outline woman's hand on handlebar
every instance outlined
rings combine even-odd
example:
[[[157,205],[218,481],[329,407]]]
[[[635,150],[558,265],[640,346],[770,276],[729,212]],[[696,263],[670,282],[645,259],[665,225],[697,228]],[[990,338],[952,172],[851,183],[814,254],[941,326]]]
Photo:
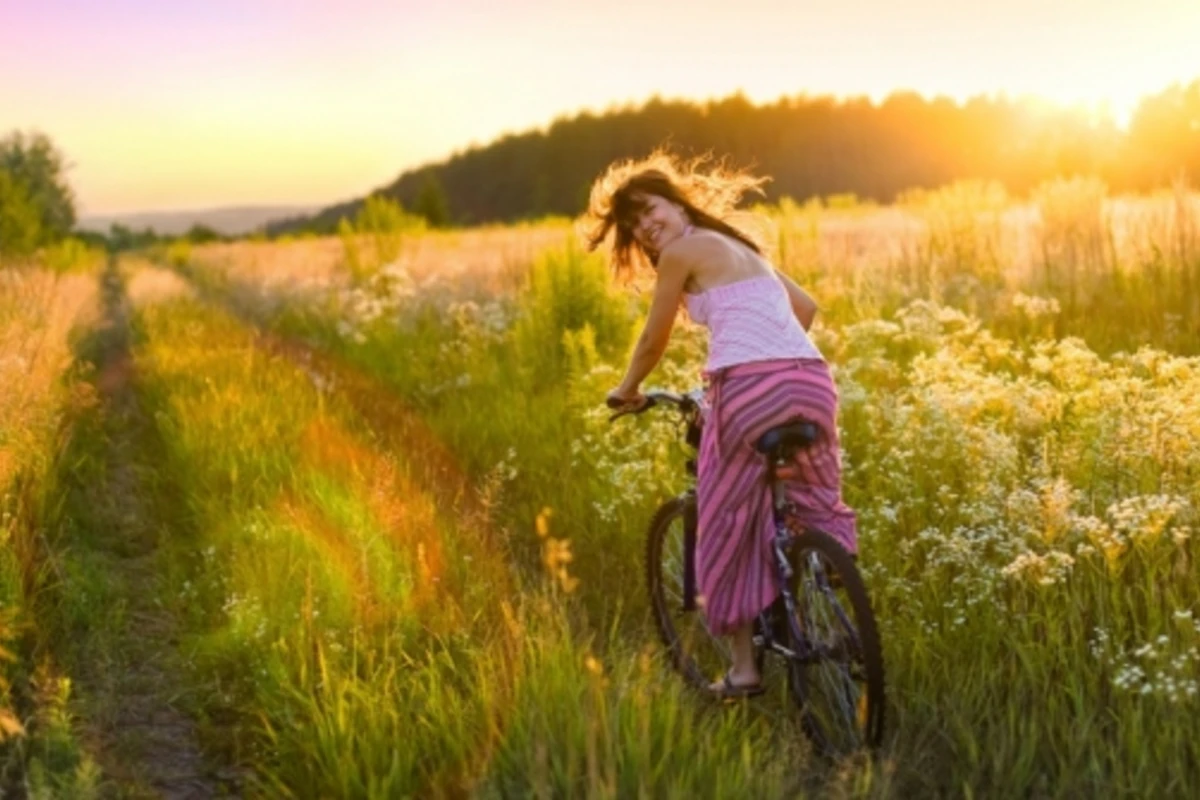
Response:
[[[609,392],[606,398],[606,404],[610,409],[618,411],[636,411],[646,404],[647,398],[636,390],[631,392],[622,387],[618,387]]]

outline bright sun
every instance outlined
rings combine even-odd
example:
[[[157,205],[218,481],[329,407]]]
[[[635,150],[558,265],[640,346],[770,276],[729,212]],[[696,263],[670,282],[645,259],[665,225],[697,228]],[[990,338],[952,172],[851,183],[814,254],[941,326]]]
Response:
[[[1166,88],[1153,76],[1145,76],[1143,81],[1134,69],[1124,72],[1104,76],[1104,81],[1091,83],[1062,81],[1059,85],[1049,84],[1040,89],[1037,93],[1052,102],[1069,106],[1081,106],[1092,112],[1110,115],[1121,130],[1127,130],[1133,115],[1143,97]]]

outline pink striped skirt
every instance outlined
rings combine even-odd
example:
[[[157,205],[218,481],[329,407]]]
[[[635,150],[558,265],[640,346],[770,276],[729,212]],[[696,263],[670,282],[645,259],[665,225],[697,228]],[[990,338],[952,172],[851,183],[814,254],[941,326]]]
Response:
[[[745,363],[707,373],[709,410],[701,440],[697,490],[698,513],[697,578],[709,629],[715,635],[725,635],[755,618],[779,593],[772,560],[773,518],[765,458],[754,449],[754,444],[769,428],[804,418],[817,424],[821,432],[818,441],[798,454],[794,473],[798,479],[785,482],[786,494],[795,505],[800,523],[830,533],[852,553],[857,550],[855,513],[842,502],[840,457],[836,422],[838,394],[827,364],[818,358]]]

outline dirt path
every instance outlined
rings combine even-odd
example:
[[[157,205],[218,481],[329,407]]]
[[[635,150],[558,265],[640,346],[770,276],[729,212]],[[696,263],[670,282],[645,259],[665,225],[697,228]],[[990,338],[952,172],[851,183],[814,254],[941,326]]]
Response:
[[[158,545],[171,534],[173,521],[164,515],[161,501],[166,481],[155,453],[162,448],[151,419],[139,404],[136,388],[136,370],[130,354],[129,304],[114,263],[104,275],[105,321],[92,343],[97,367],[99,430],[104,439],[96,445],[95,460],[73,490],[83,495],[75,498],[91,515],[81,521],[73,545],[87,562],[104,576],[116,601],[112,607],[96,612],[105,621],[75,645],[84,742],[104,772],[104,794],[122,797],[207,798],[240,794],[240,782],[236,769],[217,770],[207,763],[198,741],[198,725],[178,706],[181,689],[176,620],[160,600],[165,590]]]

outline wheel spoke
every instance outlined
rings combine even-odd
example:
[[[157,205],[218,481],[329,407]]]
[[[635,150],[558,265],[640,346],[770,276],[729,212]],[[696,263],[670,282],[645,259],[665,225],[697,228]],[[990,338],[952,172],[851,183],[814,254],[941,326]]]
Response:
[[[812,658],[794,664],[796,688],[800,697],[807,730],[819,748],[831,755],[843,755],[873,743],[879,727],[872,723],[877,715],[872,705],[882,701],[869,695],[869,670],[864,658],[861,634],[854,622],[854,607],[849,598],[845,577],[838,574],[836,564],[823,550],[830,545],[807,545],[800,540],[795,583],[797,598],[797,619],[805,640],[812,651]]]
[[[710,635],[701,610],[684,611],[684,523],[681,505],[673,515],[665,519],[656,518],[657,526],[652,529],[652,536],[659,536],[657,549],[652,548],[651,554],[657,561],[650,565],[659,578],[651,584],[660,595],[655,602],[661,636],[672,649],[678,667],[697,686],[706,685],[730,664],[730,653],[724,640]]]
[[[799,720],[819,751],[832,756],[843,756],[864,746],[878,746],[883,724],[883,674],[877,634],[862,584],[853,564],[837,542],[823,533],[809,532],[796,537],[792,546],[793,574],[790,583],[794,600],[794,613],[781,601],[771,632],[777,643],[759,653],[772,655],[759,663],[765,682],[774,684],[774,690],[756,704],[756,709],[775,715],[789,707],[785,696],[789,691],[800,710]],[[703,688],[730,665],[730,649],[723,638],[710,635],[702,610],[685,611],[685,551],[684,510],[687,500],[677,500],[659,510],[652,524],[647,552],[652,603],[661,636],[670,648],[674,664],[696,688]]]

